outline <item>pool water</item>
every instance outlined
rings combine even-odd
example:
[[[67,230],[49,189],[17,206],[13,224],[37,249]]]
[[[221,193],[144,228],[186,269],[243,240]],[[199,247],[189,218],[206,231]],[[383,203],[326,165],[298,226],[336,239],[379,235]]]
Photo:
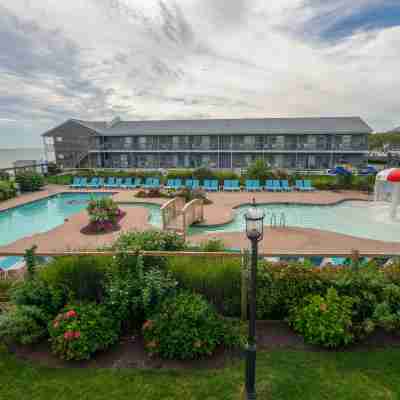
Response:
[[[64,223],[65,219],[85,209],[90,199],[110,196],[110,193],[91,193],[64,193],[51,197],[40,200],[11,209],[0,212],[0,246],[4,246],[24,237],[30,236],[37,233],[42,233],[50,230]]]
[[[289,227],[313,228],[363,238],[391,242],[400,242],[400,219],[392,221],[389,217],[389,205],[385,203],[377,203],[361,201],[346,201],[339,204],[322,206],[316,205],[294,204],[275,204],[259,205],[265,212],[265,226],[275,225],[279,226],[284,222]],[[234,221],[220,226],[190,227],[189,234],[221,232],[244,232],[245,228],[244,216],[249,206],[241,206],[235,210]],[[160,206],[150,204],[139,204],[134,206],[145,207],[150,210],[150,223],[157,227],[161,226]]]

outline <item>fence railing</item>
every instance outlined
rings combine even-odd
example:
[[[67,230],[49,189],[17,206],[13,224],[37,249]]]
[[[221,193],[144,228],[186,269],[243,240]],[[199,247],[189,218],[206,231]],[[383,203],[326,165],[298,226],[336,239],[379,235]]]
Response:
[[[170,200],[161,207],[162,225],[162,229],[165,230],[177,228],[176,224],[179,216],[181,215],[185,204],[184,198],[179,196]],[[184,230],[183,226],[180,230]]]
[[[184,232],[186,233],[188,227],[195,223],[202,222],[204,219],[204,209],[203,200],[199,199],[194,199],[185,205],[182,211]]]

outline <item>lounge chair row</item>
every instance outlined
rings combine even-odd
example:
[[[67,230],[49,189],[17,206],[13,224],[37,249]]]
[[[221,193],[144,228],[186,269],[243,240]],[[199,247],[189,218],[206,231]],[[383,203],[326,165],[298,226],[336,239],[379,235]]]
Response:
[[[103,188],[114,189],[119,188],[126,189],[145,188],[143,189],[160,188],[160,180],[157,178],[146,178],[144,182],[139,178],[118,178],[110,177],[106,180],[103,178],[94,177],[89,180],[87,178],[75,177],[73,182],[69,187],[80,189],[85,188],[92,189]],[[288,180],[267,180],[265,185],[260,184],[260,180],[245,180],[244,191],[260,191],[264,190],[273,192],[280,191],[289,192],[293,190],[304,191],[311,191],[316,190],[312,186],[311,181],[307,180],[297,180],[294,187],[289,186]],[[220,191],[219,180],[204,180],[203,185],[200,186],[200,181],[195,179],[187,179],[184,184],[182,179],[168,179],[165,188],[173,190],[178,190],[185,187],[192,189],[196,189],[201,188],[207,191]],[[225,191],[241,191],[240,180],[225,180],[221,188]]]

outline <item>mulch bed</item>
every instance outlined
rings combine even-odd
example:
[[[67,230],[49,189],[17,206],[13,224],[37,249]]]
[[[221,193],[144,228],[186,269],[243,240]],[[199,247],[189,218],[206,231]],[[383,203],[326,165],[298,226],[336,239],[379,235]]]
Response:
[[[122,211],[121,212],[118,217],[116,222],[113,226],[108,229],[103,230],[99,230],[97,224],[92,222],[90,223],[80,230],[81,233],[87,235],[97,235],[120,231],[121,227],[119,224],[124,217],[126,216],[126,212]]]
[[[148,356],[144,349],[144,345],[142,335],[122,337],[118,343],[105,352],[98,353],[91,361],[61,361],[51,353],[49,342],[45,341],[36,345],[28,346],[14,345],[10,346],[10,351],[15,354],[17,358],[34,362],[43,366],[54,368],[127,368],[152,369],[178,369],[182,370],[199,369],[211,369],[222,368],[234,360],[238,360],[244,356],[243,351],[228,351],[221,347],[215,353],[212,357],[198,360],[182,361],[170,361]],[[354,344],[343,349],[329,350],[321,347],[305,344],[302,337],[294,333],[284,321],[257,321],[257,346],[259,350],[275,350],[280,349],[308,351],[312,352],[363,351],[377,350],[389,347],[400,346],[400,336],[390,335],[379,328],[363,342]]]

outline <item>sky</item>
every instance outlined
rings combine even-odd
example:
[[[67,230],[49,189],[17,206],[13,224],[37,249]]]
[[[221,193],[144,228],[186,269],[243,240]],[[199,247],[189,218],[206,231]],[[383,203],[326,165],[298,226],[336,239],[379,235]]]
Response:
[[[339,116],[361,116],[374,130],[383,131],[400,126],[400,0],[89,0],[0,0],[0,148],[41,146],[40,134],[70,118],[89,120],[110,120],[117,116],[125,120],[158,119]]]

